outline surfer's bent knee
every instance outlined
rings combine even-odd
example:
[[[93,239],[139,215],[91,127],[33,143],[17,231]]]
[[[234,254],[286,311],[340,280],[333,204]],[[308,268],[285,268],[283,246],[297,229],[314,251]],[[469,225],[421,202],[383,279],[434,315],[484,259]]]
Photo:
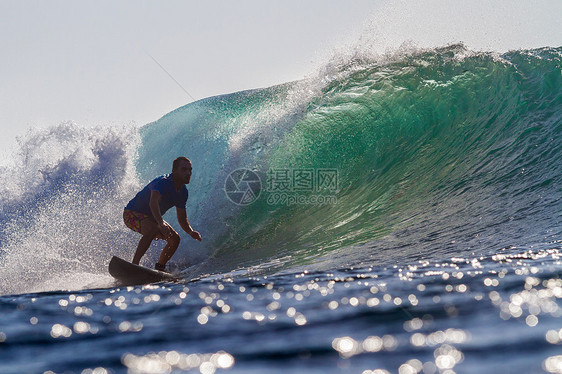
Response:
[[[181,238],[179,234],[174,230],[172,229],[169,237],[165,239],[170,243],[173,244],[179,244],[181,240]]]

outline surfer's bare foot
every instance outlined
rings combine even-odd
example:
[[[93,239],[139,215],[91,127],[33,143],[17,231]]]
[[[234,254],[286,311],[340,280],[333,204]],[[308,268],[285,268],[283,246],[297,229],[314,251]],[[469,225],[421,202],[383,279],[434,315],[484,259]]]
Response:
[[[155,269],[159,271],[167,272],[166,270],[166,266],[159,263],[156,263],[155,265]]]

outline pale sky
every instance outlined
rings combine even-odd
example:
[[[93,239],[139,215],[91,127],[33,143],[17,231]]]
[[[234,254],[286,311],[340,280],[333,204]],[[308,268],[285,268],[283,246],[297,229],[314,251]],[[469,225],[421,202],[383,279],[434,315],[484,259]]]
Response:
[[[48,127],[70,120],[84,126],[117,126],[133,122],[142,126],[193,100],[174,81],[169,74],[196,99],[248,89],[269,86],[299,79],[311,74],[335,52],[355,48],[372,48],[377,52],[396,47],[406,41],[413,41],[424,48],[462,41],[473,49],[505,51],[511,49],[562,46],[562,0],[517,1],[405,0],[400,1],[372,0],[335,1],[331,0],[240,0],[236,1],[142,0],[0,0],[0,161],[15,143],[15,136],[24,134],[28,127]]]

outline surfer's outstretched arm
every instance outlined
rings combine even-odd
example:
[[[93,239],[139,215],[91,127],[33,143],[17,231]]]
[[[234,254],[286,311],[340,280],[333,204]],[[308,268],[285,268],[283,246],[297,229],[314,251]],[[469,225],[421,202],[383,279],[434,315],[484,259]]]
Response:
[[[194,230],[193,229],[189,223],[188,219],[187,218],[187,214],[185,209],[176,208],[178,222],[184,231],[188,234],[194,239],[201,241],[201,237],[200,233]]]

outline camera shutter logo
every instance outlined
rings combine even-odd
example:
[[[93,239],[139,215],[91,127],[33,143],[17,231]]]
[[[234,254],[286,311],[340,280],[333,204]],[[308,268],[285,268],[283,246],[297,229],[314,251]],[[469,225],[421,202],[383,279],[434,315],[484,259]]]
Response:
[[[261,180],[258,174],[251,170],[247,169],[237,169],[230,173],[225,180],[225,192],[230,201],[238,205],[248,205],[257,200],[261,192],[262,185],[261,184]]]

